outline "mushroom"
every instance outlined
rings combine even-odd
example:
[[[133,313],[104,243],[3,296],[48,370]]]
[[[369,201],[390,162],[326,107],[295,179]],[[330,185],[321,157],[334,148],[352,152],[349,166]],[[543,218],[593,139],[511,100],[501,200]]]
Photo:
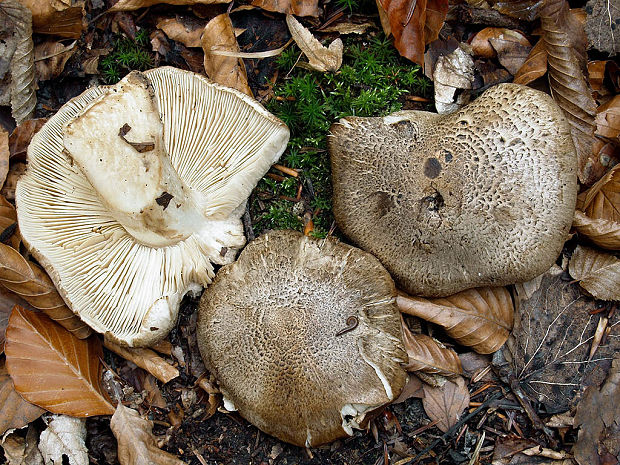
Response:
[[[213,83],[200,75],[168,67],[132,73],[115,86],[91,88],[62,107],[33,138],[28,150],[28,170],[18,183],[16,198],[21,233],[31,252],[43,265],[66,302],[88,325],[119,343],[131,346],[146,346],[165,336],[175,323],[181,298],[188,292],[196,293],[211,282],[214,275],[212,263],[229,263],[245,241],[240,217],[251,189],[285,149],[290,134],[285,125],[248,96]]]
[[[391,273],[398,285],[411,294],[446,296],[468,288],[491,285],[496,286],[525,281],[541,274],[551,266],[561,251],[572,221],[577,191],[576,156],[568,125],[558,107],[547,94],[516,84],[502,84],[488,90],[472,103],[453,114],[443,115],[419,111],[401,111],[382,118],[347,117],[332,126],[329,141],[334,191],[334,215],[341,230],[357,245],[376,256]]]
[[[263,235],[249,244],[241,253],[237,261],[220,269],[214,281],[201,297],[197,327],[198,344],[205,364],[218,380],[227,408],[238,409],[239,413],[263,431],[298,446],[316,446],[352,433],[352,428],[361,428],[371,411],[395,399],[404,386],[406,374],[401,365],[408,360],[403,344],[399,312],[395,304],[396,290],[392,279],[376,258],[363,251],[330,238],[323,240],[306,237],[296,231],[278,231]]]

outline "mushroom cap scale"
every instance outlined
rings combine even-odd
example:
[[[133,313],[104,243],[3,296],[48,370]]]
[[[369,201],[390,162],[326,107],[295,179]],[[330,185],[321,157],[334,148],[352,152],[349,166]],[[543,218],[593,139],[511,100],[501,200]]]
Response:
[[[577,192],[576,157],[568,126],[559,108],[548,95],[523,86],[505,83],[489,89],[471,104],[453,114],[443,115],[417,111],[403,111],[381,118],[345,118],[332,126],[329,142],[334,191],[334,214],[339,226],[351,240],[380,259],[400,286],[409,293],[430,296],[446,296],[471,287],[508,284],[528,280],[542,273],[551,266],[561,251],[572,221]]]
[[[117,117],[118,125],[112,129],[114,137],[120,138],[119,131],[130,117],[135,127],[124,136],[130,142],[150,142],[140,137],[159,137],[164,145],[126,156],[144,156],[164,167],[153,172],[169,172],[154,181],[171,184],[172,199],[161,195],[168,192],[153,191],[149,205],[157,215],[175,215],[175,197],[186,199],[192,220],[180,224],[191,229],[163,246],[145,245],[150,241],[137,239],[133,230],[122,225],[118,214],[135,215],[131,198],[117,198],[116,210],[105,200],[115,192],[98,192],[85,174],[83,165],[97,165],[99,158],[110,162],[107,166],[123,166],[123,158],[87,151],[89,134],[78,133],[67,148],[63,140],[67,129],[88,120],[95,103],[105,105],[105,97],[121,91],[136,77],[131,75],[116,86],[91,88],[62,107],[33,138],[28,150],[29,171],[18,183],[16,198],[20,227],[24,240],[51,277],[66,302],[87,324],[118,342],[129,345],[147,345],[165,336],[175,322],[180,300],[188,292],[197,292],[212,281],[214,263],[229,263],[245,240],[240,219],[247,196],[256,182],[279,157],[288,142],[288,128],[245,94],[215,84],[196,74],[171,68],[160,68],[143,73],[152,91],[159,117],[139,126],[132,113],[142,111],[153,112],[152,101],[137,97],[133,106]],[[122,172],[123,178],[130,183],[142,178]],[[162,229],[171,232],[176,223],[165,220]],[[91,135],[98,133],[90,122]],[[92,169],[90,175],[97,176],[97,169]]]
[[[283,440],[301,446],[315,446],[352,433],[352,427],[361,427],[368,412],[393,400],[404,386],[406,374],[400,365],[408,358],[403,347],[399,315],[395,303],[395,287],[388,273],[374,257],[360,250],[331,239],[323,241],[306,237],[294,231],[277,231],[261,236],[243,250],[237,262],[222,268],[201,299],[197,328],[199,347],[206,365],[218,380],[225,398],[235,406],[243,416],[262,430]]]

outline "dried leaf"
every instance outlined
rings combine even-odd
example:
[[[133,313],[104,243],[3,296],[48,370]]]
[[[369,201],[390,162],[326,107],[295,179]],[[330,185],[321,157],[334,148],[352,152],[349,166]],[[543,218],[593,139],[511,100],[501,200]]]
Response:
[[[474,55],[486,58],[492,58],[496,56],[497,52],[490,43],[489,38],[496,37],[505,30],[505,28],[487,27],[481,30],[472,37],[470,43]]]
[[[497,37],[491,37],[489,40],[494,49],[497,51],[498,60],[502,66],[508,70],[513,76],[522,66],[528,57],[532,47],[528,40],[520,32],[507,29]]]
[[[335,72],[339,70],[342,64],[343,56],[343,44],[341,39],[336,39],[326,48],[313,36],[311,32],[300,23],[291,15],[287,15],[286,20],[289,30],[296,43],[309,60],[308,65],[310,69],[322,72]]]
[[[472,58],[463,45],[459,45],[451,54],[438,56],[433,73],[433,77],[435,97],[435,106],[439,114],[445,114],[455,112],[469,101],[469,92],[463,90],[471,89],[474,81],[474,63]]]
[[[86,340],[79,340],[69,332],[43,315],[16,306],[11,315],[6,333],[5,351],[6,355],[6,365],[17,390],[25,399],[54,413],[60,413],[80,417],[112,414],[114,410],[101,389],[100,384],[102,349],[98,338],[92,337]]]
[[[466,290],[448,297],[431,299],[408,296],[402,293],[397,298],[397,304],[402,312],[419,317],[443,327],[448,335],[453,338],[460,344],[471,347],[479,353],[492,353],[499,349],[507,339],[513,326],[514,308],[510,294],[505,287],[486,287]]]
[[[541,38],[531,50],[526,60],[516,74],[515,74],[513,82],[519,84],[526,85],[543,76],[547,71],[547,54],[544,41]]]
[[[543,3],[543,0],[501,0],[496,2],[493,7],[493,8],[503,14],[524,21],[531,22],[535,20]]]
[[[32,138],[41,128],[47,120],[47,118],[40,118],[36,119],[31,119],[23,122],[11,132],[9,139],[10,158],[15,158],[24,161],[26,160],[26,152]]]
[[[586,66],[585,53],[586,40],[583,27],[570,12],[568,2],[564,0],[545,0],[544,5],[540,12],[541,24],[543,32],[542,38],[548,57],[549,81],[553,98],[562,109],[570,125],[572,138],[577,151],[578,161],[578,175],[581,182],[588,185],[597,179],[596,174],[598,170],[597,161],[591,158],[595,126],[596,104],[592,96],[583,72]]]
[[[45,410],[24,400],[17,392],[6,368],[4,360],[0,360],[0,436],[4,435],[5,432],[10,429],[18,429],[23,427],[40,417],[45,411]]]
[[[214,52],[221,51],[228,51],[239,52],[239,46],[237,42],[231,20],[229,15],[227,13],[216,16],[205,27],[202,36],[202,46],[204,53],[204,66],[207,76],[217,83],[234,88],[248,95],[253,96],[248,84],[245,64],[241,58],[216,55]]]
[[[18,251],[0,242],[0,284],[21,297],[34,307],[41,310],[76,336],[80,338],[87,338],[93,332],[67,307],[54,286],[51,280],[41,268],[21,256]]]
[[[606,66],[609,60],[594,60],[588,62],[587,66],[588,70],[588,81],[590,85],[593,90],[598,91],[602,90],[605,74]]]
[[[70,465],[89,465],[88,451],[85,444],[86,434],[85,420],[64,415],[50,415],[46,422],[48,426],[40,435],[39,449],[43,456],[46,464],[57,465],[62,465],[64,462],[63,456],[66,456]]]
[[[159,20],[156,24],[157,28],[163,30],[167,37],[172,40],[183,43],[186,47],[202,47],[201,39],[205,26],[205,21],[189,16],[177,16],[173,18],[164,18]]]
[[[9,170],[9,160],[10,156],[9,143],[9,134],[4,128],[0,127],[0,186],[2,186],[6,180],[7,175]]]
[[[615,458],[620,452],[620,356],[616,354],[606,380],[602,387],[594,386],[588,387],[576,409],[574,421],[574,427],[579,429],[578,438],[573,450],[574,456],[579,465],[591,465],[607,463],[602,460],[604,454],[608,453]]]
[[[6,179],[5,183],[0,192],[0,194],[8,200],[13,201],[15,200],[15,191],[17,182],[22,175],[25,174],[27,168],[26,164],[21,162],[10,164],[9,168],[9,172]]]
[[[401,403],[411,398],[423,398],[424,396],[423,383],[419,377],[412,373],[409,373],[407,381],[403,389],[397,399],[395,399],[392,403],[396,404]]]
[[[116,410],[111,420],[110,427],[118,442],[118,458],[121,465],[139,465],[151,463],[161,465],[181,465],[185,463],[169,453],[158,448],[152,432],[153,423],[140,417],[138,412],[119,403]]]
[[[336,32],[342,35],[355,34],[366,34],[369,29],[375,29],[376,25],[371,22],[356,23],[344,21],[326,27],[322,27],[319,31],[327,33],[328,32]]]
[[[5,457],[8,461],[8,465],[44,465],[43,458],[40,453],[38,447],[38,430],[30,424],[25,438],[21,436],[16,432],[10,434],[0,439],[0,444],[3,448]]]
[[[44,34],[56,35],[61,37],[77,39],[80,37],[85,25],[83,21],[84,9],[84,0],[21,0],[23,4],[29,8],[32,13],[32,20],[34,32]]]
[[[620,301],[620,260],[613,255],[601,252],[587,247],[577,246],[570,261],[569,270],[572,277],[579,281],[582,288],[583,288],[596,298],[604,300]]]
[[[106,339],[104,343],[105,347],[120,356],[132,362],[145,370],[154,376],[164,384],[179,376],[179,371],[169,363],[158,355],[153,350],[142,348],[128,348],[122,347],[115,343]]]
[[[131,11],[152,6],[154,5],[163,3],[171,5],[205,5],[223,3],[227,3],[227,0],[120,0],[112,6],[107,12]]]
[[[608,139],[613,140],[617,143],[620,143],[619,134],[620,136],[620,95],[616,95],[597,109],[597,114],[595,119],[596,127],[596,134]]]
[[[585,27],[585,31],[592,47],[602,52],[606,52],[612,55],[620,52],[620,33],[617,28],[620,23],[620,6],[617,1],[605,0],[589,0],[586,6],[587,16]]]
[[[0,43],[0,56],[4,57],[0,64],[0,105],[11,106],[12,115],[18,124],[32,117],[36,104],[33,44],[32,37],[32,13],[17,0],[5,0],[0,3],[0,36],[4,38]]]
[[[460,361],[455,351],[440,344],[432,338],[423,334],[412,334],[403,321],[403,339],[408,356],[408,363],[403,367],[408,371],[421,371],[431,374],[438,374],[449,377],[453,377],[462,373],[462,369]]]
[[[436,39],[445,20],[448,10],[448,0],[379,0],[388,17],[391,31],[394,37],[394,45],[401,55],[424,67],[424,54],[425,46]]]
[[[318,4],[318,0],[253,0],[251,4],[256,7],[269,11],[302,17],[309,16],[318,17],[319,13]]]
[[[461,376],[453,380],[447,380],[443,386],[439,387],[432,387],[428,385],[424,385],[424,397],[422,401],[424,409],[428,416],[434,421],[439,421],[436,425],[441,431],[446,432],[457,423],[462,413],[469,404],[470,397],[464,380]]]
[[[64,69],[66,63],[73,54],[77,51],[75,47],[77,41],[73,41],[70,45],[65,45],[61,42],[53,41],[46,41],[36,45],[34,50],[35,70],[37,81],[44,81],[56,78],[61,74]]]

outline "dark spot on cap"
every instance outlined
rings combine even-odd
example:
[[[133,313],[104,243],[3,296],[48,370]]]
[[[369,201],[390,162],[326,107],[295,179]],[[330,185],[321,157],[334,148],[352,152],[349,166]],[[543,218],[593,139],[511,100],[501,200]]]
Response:
[[[394,207],[394,203],[390,194],[380,191],[376,191],[368,196],[371,211],[379,218],[384,216]]]
[[[174,196],[167,192],[163,192],[157,199],[156,197],[156,203],[161,206],[162,206],[164,210],[167,208],[170,202],[173,197]]]
[[[440,173],[442,168],[440,162],[435,158],[430,157],[426,161],[424,167],[424,175],[429,178],[432,179],[436,178]]]
[[[443,151],[443,155],[445,160],[445,162],[449,163],[453,158],[453,154],[449,151],[444,149]]]

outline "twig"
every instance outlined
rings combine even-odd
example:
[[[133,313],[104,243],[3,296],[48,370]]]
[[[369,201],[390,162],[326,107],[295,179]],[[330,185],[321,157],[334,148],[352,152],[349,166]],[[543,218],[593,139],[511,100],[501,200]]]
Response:
[[[557,442],[553,437],[553,432],[547,427],[543,423],[525,395],[520,386],[519,381],[515,378],[511,378],[509,384],[511,390],[525,411],[528,417],[532,422],[533,426],[537,429],[542,431],[547,437],[552,448],[557,448]]]

